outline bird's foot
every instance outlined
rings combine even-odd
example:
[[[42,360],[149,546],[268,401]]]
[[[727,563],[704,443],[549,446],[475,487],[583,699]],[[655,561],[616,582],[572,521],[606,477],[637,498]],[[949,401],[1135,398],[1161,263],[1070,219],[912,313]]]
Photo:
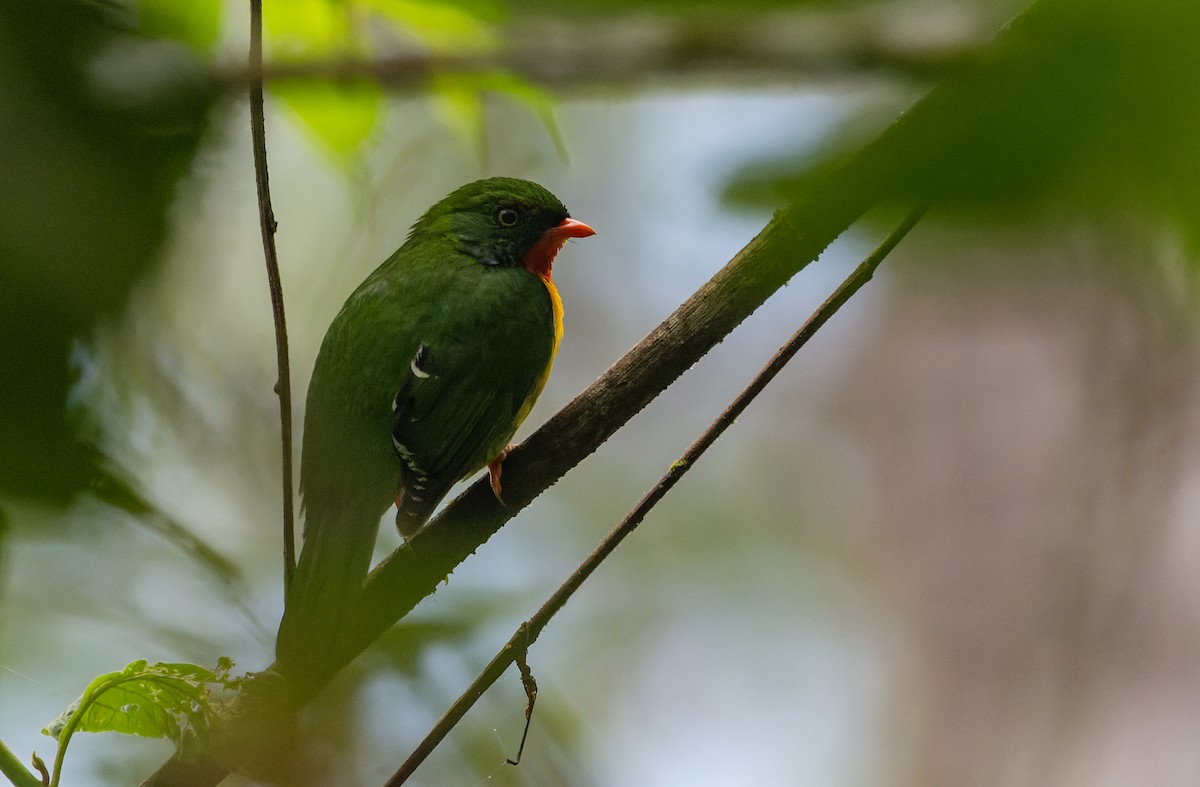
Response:
[[[402,487],[397,493],[395,500],[396,512],[395,522],[397,529],[405,543],[409,544],[414,536],[420,529],[424,523],[405,515],[403,505],[405,497],[405,491]]]
[[[516,444],[509,444],[488,464],[488,468],[490,484],[493,493],[497,500],[502,506],[506,505],[502,495],[502,485],[501,481],[502,469],[502,464]]]

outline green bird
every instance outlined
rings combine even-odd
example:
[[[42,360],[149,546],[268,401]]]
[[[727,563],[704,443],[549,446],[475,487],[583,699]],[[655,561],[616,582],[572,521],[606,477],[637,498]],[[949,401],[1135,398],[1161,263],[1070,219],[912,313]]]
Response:
[[[300,478],[305,520],[304,545],[287,598],[277,644],[280,662],[302,671],[341,646],[370,563],[380,518],[394,502],[402,536],[412,537],[455,483],[488,465],[495,493],[500,496],[500,466],[509,442],[544,388],[562,335],[562,303],[551,276],[552,262],[567,239],[594,235],[594,229],[572,218],[557,197],[536,183],[513,178],[491,178],[464,185],[430,208],[413,226],[406,242],[353,292],[328,329],[318,355],[307,395]]]

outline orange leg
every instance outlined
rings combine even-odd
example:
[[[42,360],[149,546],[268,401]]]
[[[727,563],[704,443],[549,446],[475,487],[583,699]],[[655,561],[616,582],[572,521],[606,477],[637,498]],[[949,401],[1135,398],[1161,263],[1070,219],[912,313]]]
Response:
[[[502,495],[502,485],[501,481],[502,469],[502,464],[512,449],[515,448],[515,444],[509,444],[488,464],[488,468],[491,488],[497,500],[501,505],[505,505]]]

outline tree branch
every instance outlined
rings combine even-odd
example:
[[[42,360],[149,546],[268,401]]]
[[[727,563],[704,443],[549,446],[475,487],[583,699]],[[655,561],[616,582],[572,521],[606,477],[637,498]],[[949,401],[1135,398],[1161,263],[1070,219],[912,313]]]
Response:
[[[601,377],[509,454],[505,463],[505,505],[498,503],[485,478],[470,487],[406,544],[395,551],[372,572],[365,586],[350,654],[361,651],[435,589],[446,576],[531,501],[590,454],[724,338],[775,291],[812,260],[855,219],[865,204],[838,203],[834,198],[822,205],[805,204],[781,213],[724,268]],[[293,684],[303,699],[345,664],[329,662],[330,674],[305,676]],[[286,665],[277,666],[290,680]],[[812,232],[796,232],[799,225]]]
[[[678,482],[806,343],[848,299],[872,278],[876,269],[891,251],[914,226],[925,211],[922,207],[909,215],[809,318],[725,410],[667,471],[595,550],[550,597],[533,616],[521,624],[511,638],[463,694],[446,712],[384,787],[398,787],[404,783],[491,685],[495,683],[512,663],[523,656],[549,623],[587,579],[627,536],[637,528],[652,509]]]
[[[738,255],[639,344],[510,454],[505,463],[505,507],[497,502],[486,479],[471,486],[407,544],[398,549],[373,571],[365,587],[352,646],[324,664],[321,672],[292,675],[284,663],[271,666],[289,681],[296,706],[302,705],[352,658],[425,597],[459,564],[528,503],[589,454],[712,348],[770,295],[821,253],[871,202],[870,192],[833,189],[780,213]],[[143,783],[144,787],[198,787],[215,785],[238,764],[213,754],[196,756],[186,762],[176,755]],[[236,707],[230,715],[252,726]]]
[[[500,30],[504,36],[502,48],[474,54],[447,55],[420,51],[401,51],[368,58],[356,54],[352,42],[346,42],[345,55],[276,60],[262,65],[233,63],[217,68],[216,81],[232,90],[259,80],[341,82],[368,79],[397,92],[427,89],[434,75],[485,75],[501,69],[543,86],[558,89],[671,82],[794,80],[834,75],[884,73],[919,79],[931,78],[973,61],[989,30],[977,18],[955,30],[929,35],[946,9],[935,3],[914,11],[931,24],[912,24],[912,33],[898,35],[889,14],[878,7],[793,9],[783,13],[733,13],[699,14],[685,18],[629,13],[585,14],[574,17],[525,14]]]
[[[1080,25],[1079,4],[1071,0],[1039,0],[1002,32],[980,62],[940,84],[880,136],[841,164],[796,182],[792,206],[781,212],[733,260],[661,325],[510,455],[505,466],[506,507],[498,506],[485,481],[472,486],[411,542],[388,557],[368,578],[353,641],[316,674],[292,675],[284,664],[277,665],[300,702],[309,697],[357,653],[437,587],[440,581],[523,507],[592,451],[699,359],[777,289],[812,260],[870,206],[884,201],[900,204],[1019,205],[1063,183],[1078,186],[1069,176],[1076,173],[1112,121],[1113,95],[1127,100],[1128,82],[1108,66],[1124,57],[1139,65],[1138,74],[1181,85],[1176,67],[1164,68],[1161,52],[1153,49],[1160,26],[1179,18],[1179,23],[1161,29],[1191,30],[1196,17],[1190,3],[1168,4],[1150,27],[1129,39],[1139,46],[1122,49],[1107,24],[1132,18],[1117,14],[1120,2],[1100,3],[1107,15],[1088,12]],[[148,784],[214,785],[212,758],[188,765],[175,758],[163,768],[171,777],[152,776]],[[1193,36],[1167,39],[1191,59]]]
[[[485,478],[473,485],[405,545],[395,551],[372,572],[365,586],[351,646],[332,655],[317,671],[300,675],[279,662],[270,667],[288,679],[297,708],[304,703],[350,660],[411,609],[506,522],[594,450],[695,363],[801,269],[807,266],[878,198],[872,186],[873,170],[881,164],[879,146],[895,144],[889,135],[904,125],[899,123],[815,187],[806,198],[779,213],[729,263],[634,348],[509,455],[505,463],[505,506],[498,504]],[[143,783],[147,787],[197,787],[216,784],[236,762],[220,765],[209,755],[185,762],[176,756]]]
[[[262,31],[262,0],[251,0],[251,38],[249,60],[251,77],[249,81],[252,140],[260,223],[275,330],[277,357],[277,380],[274,388],[280,404],[282,467],[284,574],[285,592],[290,587],[296,564],[293,509],[292,410],[288,341],[283,296],[275,240],[277,225],[271,203],[267,162],[263,84]]]
[[[937,49],[887,47],[876,41],[820,42],[771,51],[750,33],[721,37],[714,31],[688,31],[654,37],[628,36],[606,40],[589,27],[589,33],[571,37],[535,37],[513,41],[503,53],[480,55],[446,55],[422,53],[398,53],[369,58],[353,55],[270,62],[256,66],[232,65],[216,69],[216,81],[232,90],[254,81],[281,82],[314,81],[325,83],[370,80],[398,93],[427,90],[436,75],[489,75],[498,69],[520,75],[531,82],[557,90],[643,84],[653,80],[706,84],[713,80],[754,82],[803,79],[846,74],[892,73],[915,79],[930,79],[974,61],[973,41],[962,41]]]

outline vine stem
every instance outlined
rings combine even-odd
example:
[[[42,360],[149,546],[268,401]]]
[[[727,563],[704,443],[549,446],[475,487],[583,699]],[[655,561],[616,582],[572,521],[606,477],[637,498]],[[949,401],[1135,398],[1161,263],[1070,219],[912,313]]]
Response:
[[[691,445],[600,544],[547,600],[533,616],[524,622],[469,687],[449,708],[407,759],[386,783],[384,787],[399,787],[407,780],[488,688],[492,686],[513,662],[522,659],[549,622],[565,605],[586,580],[678,482],[820,328],[863,286],[870,281],[879,265],[916,224],[926,211],[921,207],[908,214],[889,235],[821,305],[707,429]]]
[[[0,740],[0,771],[15,787],[44,787],[43,781],[34,775],[4,743]]]
[[[249,80],[251,128],[260,224],[274,323],[277,355],[277,379],[274,389],[279,399],[281,428],[283,520],[284,581],[285,591],[290,587],[295,570],[296,561],[295,552],[292,449],[293,439],[289,351],[283,295],[275,239],[277,226],[271,202],[267,161],[262,63],[262,0],[251,0],[251,37],[249,58],[251,72],[256,76]]]

